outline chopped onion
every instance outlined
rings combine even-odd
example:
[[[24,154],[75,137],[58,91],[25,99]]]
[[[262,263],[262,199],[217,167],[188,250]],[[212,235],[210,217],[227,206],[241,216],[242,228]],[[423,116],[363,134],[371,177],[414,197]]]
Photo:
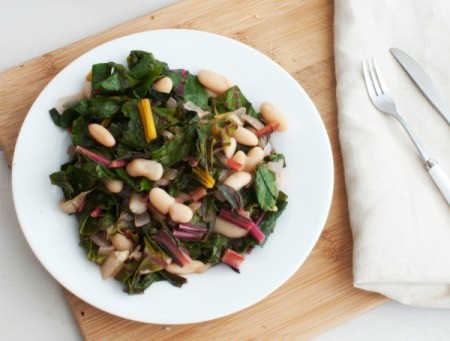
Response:
[[[184,102],[183,106],[186,110],[198,112],[197,113],[199,117],[200,118],[201,118],[206,115],[209,114],[209,111],[205,111],[193,103],[189,101],[185,103]]]
[[[99,232],[96,233],[90,236],[91,241],[95,243],[97,246],[102,247],[111,246],[111,242],[107,241],[103,233]]]
[[[264,150],[268,143],[269,139],[267,135],[264,135],[258,138],[258,146]]]
[[[272,151],[273,147],[271,143],[269,141],[263,149],[264,155],[265,156],[269,156]]]
[[[246,114],[246,108],[244,107],[242,107],[238,109],[229,113],[230,115],[233,114],[237,116],[239,118],[241,118],[241,116]]]
[[[166,130],[167,131],[163,131],[162,134],[162,136],[168,139],[169,140],[175,135],[171,132]]]
[[[172,180],[176,179],[175,178],[178,174],[178,170],[176,169],[168,168],[168,170],[167,168],[163,177],[163,179]]]
[[[197,210],[202,206],[201,202],[195,201],[188,205],[188,206],[194,213]]]
[[[260,130],[264,128],[264,124],[257,119],[257,118],[244,114],[240,118],[249,124],[253,127],[258,130]]]
[[[82,89],[83,95],[88,99],[90,99],[92,94],[92,83],[90,82],[86,82]]]
[[[221,174],[218,180],[220,182],[226,181],[224,180],[227,179],[233,172],[232,170],[226,169],[224,170],[222,170]]]
[[[166,220],[166,219],[165,215],[164,215],[157,210],[149,201],[147,204],[148,211],[149,210],[156,219],[161,220]]]
[[[169,185],[170,181],[167,179],[162,178],[155,183],[155,184],[159,186],[165,186]]]
[[[85,198],[90,191],[84,191],[86,192],[82,192],[78,195],[72,199],[65,201],[64,202],[64,198],[60,203],[60,207],[64,213],[69,214],[71,214],[77,212],[80,207],[84,204]]]
[[[192,198],[190,194],[182,192],[181,192],[175,197],[175,201],[179,203],[184,203],[188,201],[192,200]]]
[[[274,172],[275,174],[275,183],[277,187],[278,188],[279,188],[284,178],[283,171],[284,161],[283,159],[279,159],[281,160],[268,162],[268,169]]]
[[[115,250],[113,246],[111,245],[109,246],[100,246],[98,252],[99,255],[104,256],[108,255]]]
[[[167,102],[166,106],[168,107],[166,108],[176,108],[177,106],[178,105],[176,100],[172,97],[170,97]]]
[[[150,216],[149,216],[148,212],[144,212],[144,213],[134,215],[134,219],[135,225],[136,227],[140,227],[147,224],[151,222]]]
[[[276,174],[277,174],[281,173],[283,169],[284,163],[283,159],[280,159],[280,160],[268,162],[267,167],[268,165],[268,169],[272,171]]]
[[[83,93],[78,93],[59,99],[55,108],[61,115],[65,110],[74,106],[80,101],[84,98],[84,97]]]

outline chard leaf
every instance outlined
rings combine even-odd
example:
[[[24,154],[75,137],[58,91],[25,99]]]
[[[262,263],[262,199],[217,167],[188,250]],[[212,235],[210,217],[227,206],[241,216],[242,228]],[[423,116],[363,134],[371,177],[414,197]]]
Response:
[[[125,117],[128,117],[129,119],[123,131],[122,136],[120,143],[129,147],[133,149],[144,150],[148,144],[145,139],[143,127],[139,112],[137,108],[136,103],[131,101],[125,103],[122,107],[122,111]]]
[[[286,208],[288,203],[287,200],[286,202],[287,197],[284,193],[280,191],[277,202],[277,206],[278,210],[274,212],[268,211],[265,215],[262,221],[259,226],[261,230],[265,235],[266,237],[261,245],[262,246],[265,244],[268,238],[267,237],[273,232],[275,228],[276,222]]]
[[[245,106],[246,110],[246,114],[253,117],[261,118],[261,115],[256,113],[256,112],[252,105],[246,98],[238,87],[234,86],[228,90],[224,93],[218,96],[216,100],[216,107],[219,113],[229,112],[230,111],[234,111]]]
[[[274,153],[267,155],[264,159],[265,161],[270,162],[274,162],[279,160],[283,160],[283,168],[286,167],[286,163],[284,155],[280,153]]]
[[[138,82],[130,76],[124,66],[120,64],[110,62],[108,63],[102,63],[93,65],[92,70],[92,85],[93,93],[97,95],[100,94],[124,94],[127,89],[134,87]]]
[[[121,108],[121,99],[112,97],[100,96],[96,96],[90,99],[83,98],[74,109],[82,115],[92,119],[97,119],[97,120],[115,116],[120,112]]]
[[[133,188],[135,191],[140,192],[147,191],[151,190],[154,186],[155,182],[143,177],[136,178],[132,177],[127,174],[125,169],[121,168],[117,168],[115,171],[119,178],[123,180],[126,184]]]
[[[158,60],[154,58],[153,54],[143,51],[135,50],[137,51],[131,51],[127,59],[127,63],[130,70],[129,75],[135,79],[141,80],[147,77],[153,70],[158,69],[162,71],[168,70],[167,64]]]
[[[66,109],[62,114],[59,114],[57,110],[54,108],[49,111],[51,118],[55,125],[64,129],[71,127],[73,123],[80,115],[75,109],[71,108]]]
[[[141,275],[137,270],[134,276],[128,279],[127,283],[125,286],[124,290],[130,294],[142,293],[144,291],[151,285],[156,282],[162,280],[162,279],[158,272],[152,272],[145,275]]]
[[[273,210],[276,203],[277,195],[278,197],[277,188],[275,182],[275,173],[269,170],[267,164],[262,164],[257,168],[255,172],[254,189],[256,194],[257,200],[262,210],[266,211],[269,210]]]
[[[213,233],[207,240],[203,241],[189,242],[185,242],[185,246],[189,249],[189,253],[192,259],[200,260],[206,263],[216,264],[220,262],[223,254],[228,247],[230,242],[229,238]]]
[[[55,172],[51,174],[50,175],[51,184],[59,186],[63,191],[65,198],[72,199],[75,192],[75,191],[68,179],[65,171],[61,171],[59,172]]]
[[[233,209],[239,209],[243,207],[242,203],[242,199],[239,193],[233,188],[227,185],[218,182],[217,181],[216,186],[228,202],[229,202]]]
[[[100,265],[102,264],[107,257],[106,255],[104,256],[99,255],[98,252],[99,247],[92,242],[90,238],[86,237],[81,237],[80,242],[80,246],[84,248],[87,254],[87,259],[92,262],[94,262]]]
[[[190,132],[183,133],[185,134],[176,135],[171,139],[166,142],[161,148],[153,152],[152,153],[152,160],[158,161],[164,167],[169,167],[176,163],[180,161],[187,155],[188,155],[192,147],[194,135],[194,133]]]
[[[73,123],[72,131],[71,133],[71,137],[72,143],[76,146],[80,146],[84,147],[89,148],[95,145],[94,141],[93,141],[88,132],[88,126],[91,122],[87,121],[83,116],[79,116]]]
[[[204,86],[198,81],[197,77],[189,73],[188,72],[186,76],[182,76],[181,72],[186,72],[186,70],[175,70],[167,73],[167,75],[173,82],[174,89],[177,89],[177,91],[182,90],[182,93],[178,93],[178,95],[182,96],[186,102],[189,101],[193,103],[202,109],[208,107],[208,95]]]

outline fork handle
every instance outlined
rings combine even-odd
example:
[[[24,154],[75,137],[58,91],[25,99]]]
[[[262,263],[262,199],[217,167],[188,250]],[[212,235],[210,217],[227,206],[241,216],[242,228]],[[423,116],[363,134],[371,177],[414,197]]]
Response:
[[[441,192],[445,198],[448,204],[450,205],[450,180],[437,162],[432,159],[428,159],[426,163],[427,168],[430,175],[434,182]]]

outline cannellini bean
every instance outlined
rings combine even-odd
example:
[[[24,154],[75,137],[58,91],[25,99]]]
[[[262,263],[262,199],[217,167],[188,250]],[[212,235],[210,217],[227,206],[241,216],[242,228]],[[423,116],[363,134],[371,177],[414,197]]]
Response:
[[[239,117],[235,114],[233,113],[229,115],[228,114],[228,119],[233,122],[237,125],[239,126],[243,126],[243,124]]]
[[[208,89],[218,94],[220,94],[228,90],[232,86],[226,77],[223,76],[212,71],[206,70],[200,70],[197,75],[199,82]]]
[[[168,272],[173,274],[182,275],[193,273],[201,273],[205,271],[209,268],[210,268],[211,264],[206,264],[200,261],[196,260],[192,260],[191,262],[181,267],[177,264],[173,262],[168,265],[165,269]]]
[[[220,234],[224,236],[232,239],[245,237],[249,232],[246,230],[228,221],[218,217],[216,217],[213,232]]]
[[[263,149],[259,147],[254,147],[248,152],[245,163],[244,167],[244,171],[249,173],[253,173],[258,165],[262,162],[265,156],[264,153]]]
[[[140,159],[135,159],[128,163],[126,167],[126,171],[130,176],[134,177],[143,176],[149,179],[149,180],[156,181],[160,180],[163,174],[163,168],[161,164],[157,162],[152,160]]]
[[[237,170],[242,171],[240,170],[244,169],[247,157],[243,151],[237,151],[232,158],[232,160],[237,162],[241,164],[243,166],[239,169]]]
[[[106,147],[110,147],[114,146],[116,142],[114,137],[113,136],[106,128],[99,124],[89,124],[88,129],[89,133],[92,137],[94,139],[99,143]]]
[[[128,249],[127,251],[113,251],[108,257],[103,264],[101,268],[101,270],[102,278],[105,279],[118,273],[123,265],[129,254],[129,253]]]
[[[238,126],[233,135],[237,142],[243,145],[250,146],[256,146],[258,143],[258,139],[256,135],[254,133],[247,129],[241,126]]]
[[[224,184],[229,186],[233,188],[237,191],[251,182],[252,178],[251,174],[244,172],[240,171],[242,172],[237,172],[229,176],[224,182]]]
[[[160,212],[163,214],[167,214],[169,211],[170,206],[175,203],[175,199],[171,196],[164,190],[160,188],[154,188],[150,191],[149,196],[149,200],[152,205]]]
[[[106,188],[112,193],[118,193],[122,191],[124,186],[124,182],[122,180],[116,179],[105,179],[102,181]]]
[[[234,153],[236,149],[237,143],[235,138],[231,137],[230,140],[230,145],[226,146],[223,147],[223,149],[227,158],[232,158]]]
[[[144,213],[147,209],[147,205],[146,201],[143,201],[142,198],[141,194],[137,193],[138,192],[133,192],[130,197],[129,205],[129,209],[134,213],[136,214],[140,214]]]
[[[277,107],[270,103],[266,102],[265,102],[260,106],[260,111],[262,116],[266,122],[271,123],[276,121],[280,124],[276,130],[279,131],[285,131],[288,129],[289,123],[287,118]]]
[[[193,217],[193,213],[191,209],[187,206],[183,204],[177,203],[173,203],[169,208],[169,213],[171,218],[174,222],[181,223],[188,223]]]
[[[163,93],[170,93],[172,89],[173,85],[172,79],[168,77],[164,77],[153,83],[152,88],[157,91]]]
[[[126,251],[133,252],[134,248],[134,246],[133,242],[123,235],[119,233],[117,233],[111,237],[111,242],[116,250],[119,251]]]

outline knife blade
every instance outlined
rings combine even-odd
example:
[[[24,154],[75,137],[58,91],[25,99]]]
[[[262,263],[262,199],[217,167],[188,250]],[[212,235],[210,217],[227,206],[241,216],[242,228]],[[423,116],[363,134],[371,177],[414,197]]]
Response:
[[[439,91],[428,75],[418,63],[413,60],[410,56],[400,49],[395,48],[391,48],[390,51],[406,72],[423,94],[443,118],[450,126],[450,111]]]

